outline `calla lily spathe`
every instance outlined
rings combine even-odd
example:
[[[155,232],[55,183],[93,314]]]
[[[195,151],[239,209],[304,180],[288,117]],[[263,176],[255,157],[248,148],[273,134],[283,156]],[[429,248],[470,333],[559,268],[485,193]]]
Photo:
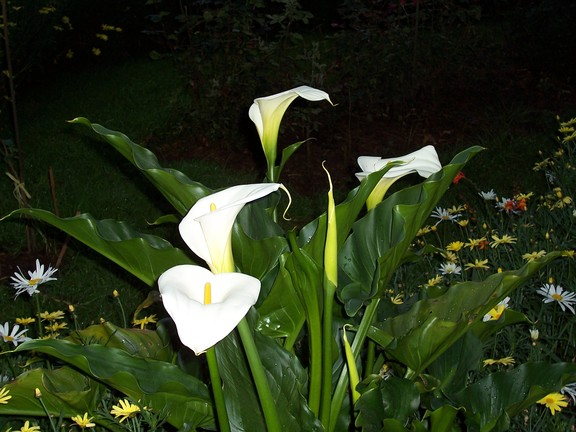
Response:
[[[381,201],[389,187],[398,179],[408,174],[416,172],[421,176],[425,178],[429,177],[434,173],[440,171],[442,167],[435,149],[433,146],[429,145],[418,150],[403,156],[392,158],[386,158],[367,156],[361,156],[357,160],[362,172],[356,173],[356,177],[361,181],[367,176],[372,173],[383,169],[388,163],[395,162],[403,162],[402,164],[394,166],[387,171],[372,192],[367,201],[367,206],[370,210]]]
[[[164,306],[166,310],[175,322],[181,342],[199,355],[227,336],[238,324],[248,311],[257,301],[261,285],[259,280],[251,276],[240,273],[226,273],[214,274],[203,267],[192,265],[180,265],[172,268],[163,273],[158,280],[158,284]],[[211,298],[209,304],[205,304],[205,294],[206,284],[210,284]]]
[[[180,223],[179,230],[182,238],[194,253],[205,261],[214,273],[233,272],[235,268],[232,254],[231,235],[232,228],[236,217],[246,203],[256,200],[276,191],[283,186],[277,183],[263,183],[259,184],[238,185],[204,197],[197,201]]]
[[[261,140],[262,145],[269,168],[275,165],[277,154],[277,142],[280,123],[284,114],[291,103],[299,96],[310,101],[328,100],[332,105],[329,95],[325,92],[308,86],[301,86],[273,95],[255,99],[249,110],[249,117],[254,122]]]

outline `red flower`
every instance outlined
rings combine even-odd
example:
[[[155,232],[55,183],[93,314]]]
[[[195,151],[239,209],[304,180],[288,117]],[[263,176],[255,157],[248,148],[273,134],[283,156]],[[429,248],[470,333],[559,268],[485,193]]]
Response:
[[[452,184],[458,184],[461,180],[466,178],[463,172],[461,170],[454,178],[452,182],[454,183]]]

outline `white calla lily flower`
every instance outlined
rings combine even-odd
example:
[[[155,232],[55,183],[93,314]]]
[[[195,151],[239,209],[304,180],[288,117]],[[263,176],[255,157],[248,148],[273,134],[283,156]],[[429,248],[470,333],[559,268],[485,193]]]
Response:
[[[273,95],[255,99],[249,110],[249,116],[256,126],[269,167],[274,165],[276,161],[277,151],[277,142],[280,123],[284,114],[291,103],[299,96],[310,101],[328,100],[332,105],[329,95],[325,92],[308,86],[301,86]]]
[[[259,296],[261,284],[259,280],[251,276],[240,273],[226,273],[214,274],[203,267],[192,265],[179,265],[168,270],[161,275],[158,281],[159,290],[165,308],[176,324],[179,337],[182,343],[194,351],[198,355],[204,352],[228,335],[238,324],[256,302]]]
[[[367,176],[372,173],[381,170],[390,162],[404,162],[400,165],[394,166],[387,171],[372,192],[367,201],[367,206],[370,210],[381,201],[389,187],[398,179],[408,174],[416,172],[422,177],[427,178],[442,169],[436,150],[431,144],[418,150],[403,156],[392,158],[386,158],[367,156],[362,156],[358,158],[358,163],[363,172],[356,173],[356,177],[361,181]]]
[[[214,273],[234,272],[235,268],[232,254],[231,235],[234,222],[238,214],[246,203],[256,200],[276,191],[283,186],[277,183],[263,183],[259,184],[237,185],[204,197],[197,201],[180,223],[179,230],[182,238],[194,253],[205,261]]]

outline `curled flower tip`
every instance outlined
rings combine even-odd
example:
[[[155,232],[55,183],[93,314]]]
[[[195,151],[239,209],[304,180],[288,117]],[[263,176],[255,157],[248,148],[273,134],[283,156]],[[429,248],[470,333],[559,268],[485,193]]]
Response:
[[[288,221],[291,220],[290,218],[286,217],[286,215],[292,203],[292,199],[290,194],[286,187],[282,184],[280,184],[279,187],[281,189],[287,194],[288,199],[288,203],[284,211],[282,216],[284,220]]]

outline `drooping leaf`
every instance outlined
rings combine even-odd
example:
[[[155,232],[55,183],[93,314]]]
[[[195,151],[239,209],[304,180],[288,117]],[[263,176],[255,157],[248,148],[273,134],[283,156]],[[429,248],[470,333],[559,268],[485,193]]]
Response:
[[[108,321],[104,323],[90,326],[84,329],[71,332],[68,339],[77,344],[88,345],[98,344],[106,346],[110,348],[118,348],[134,356],[162,361],[171,361],[174,353],[167,341],[164,341],[156,331],[144,329],[143,330],[134,328],[128,329],[118,327]]]
[[[35,396],[35,389],[39,389],[42,395],[42,401],[51,415],[70,417],[81,413],[94,411],[106,391],[105,386],[70,367],[66,366],[54,369],[36,368],[19,375],[16,379],[4,385],[12,397],[8,404],[2,405],[0,411],[2,415],[41,416],[45,416],[46,414],[40,402]]]
[[[182,428],[185,424],[192,428],[203,427],[210,429],[215,426],[211,399],[207,388],[203,382],[185,373],[175,365],[169,363],[136,357],[116,348],[110,348],[100,345],[80,345],[64,340],[31,340],[17,347],[16,352],[31,351],[41,352],[56,358],[76,368],[85,374],[155,409],[164,410],[167,414],[167,421],[177,428]]]
[[[493,274],[481,282],[468,281],[454,284],[441,296],[416,302],[407,312],[388,319],[371,327],[369,336],[376,341],[384,340],[388,341],[385,351],[418,373],[426,367],[463,335],[502,299],[527,280],[536,272],[553,260],[561,256],[561,252],[552,252],[545,256],[528,263],[518,270]]]
[[[61,218],[48,211],[37,209],[23,208],[14,211],[7,216],[24,215],[43,221],[65,232],[117,264],[150,286],[154,284],[158,277],[166,270],[176,265],[183,264],[193,264],[192,260],[181,250],[172,246],[168,241],[156,236],[140,233],[134,230],[128,223],[111,220],[98,220],[87,214],[66,218]]]
[[[147,177],[154,185],[167,199],[181,215],[185,215],[194,203],[199,199],[214,192],[200,183],[191,180],[184,174],[177,170],[164,168],[160,165],[155,155],[147,149],[133,142],[123,133],[108,129],[98,124],[92,123],[87,118],[79,117],[70,122],[84,125],[90,128],[110,144]]]
[[[464,407],[468,427],[472,430],[487,431],[504,429],[496,427],[501,422],[506,423],[506,419],[519,413],[530,406],[550,392],[557,392],[567,382],[573,381],[576,377],[576,363],[560,363],[552,364],[541,362],[535,363],[525,363],[509,371],[496,372],[456,393],[454,397],[457,403]]]

